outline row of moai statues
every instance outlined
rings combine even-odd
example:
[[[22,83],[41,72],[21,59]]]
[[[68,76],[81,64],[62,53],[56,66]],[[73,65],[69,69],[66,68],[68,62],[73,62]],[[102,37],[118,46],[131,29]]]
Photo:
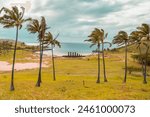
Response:
[[[80,53],[74,52],[68,52],[68,56],[71,57],[79,57],[83,55],[78,54]]]

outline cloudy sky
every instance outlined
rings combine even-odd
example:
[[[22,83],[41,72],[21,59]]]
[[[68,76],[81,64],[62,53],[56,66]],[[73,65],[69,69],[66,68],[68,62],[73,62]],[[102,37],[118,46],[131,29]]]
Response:
[[[100,28],[104,28],[105,32],[109,32],[108,41],[111,41],[118,31],[123,30],[128,32],[129,33],[142,23],[146,23],[150,24],[150,0],[0,0],[0,7],[4,7],[2,6],[8,7],[16,5],[18,6],[22,6],[22,5],[26,8],[26,12],[25,17],[31,17],[35,18],[40,19],[41,16],[45,16],[47,21],[47,25],[51,27],[49,31],[50,31],[55,35],[57,35],[57,33],[60,33],[59,40],[62,42],[83,42],[95,27]],[[26,25],[24,25],[24,27],[20,32],[20,40],[30,43],[32,42],[36,42],[36,36],[29,34],[26,30]],[[2,29],[2,27],[0,24],[0,38],[7,38],[11,39],[15,38],[15,30],[11,29]]]

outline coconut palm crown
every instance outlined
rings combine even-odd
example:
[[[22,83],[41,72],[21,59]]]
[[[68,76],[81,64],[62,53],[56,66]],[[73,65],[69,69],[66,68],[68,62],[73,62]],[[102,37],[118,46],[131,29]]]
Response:
[[[59,35],[59,34],[54,38],[52,34],[50,33],[52,32],[47,32],[49,33],[45,33],[44,44],[51,45],[53,45],[54,48],[56,46],[61,47],[60,43],[57,39]]]

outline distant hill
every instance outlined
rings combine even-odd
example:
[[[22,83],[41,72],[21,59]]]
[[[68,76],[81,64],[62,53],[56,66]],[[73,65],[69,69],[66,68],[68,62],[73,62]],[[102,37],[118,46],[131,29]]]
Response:
[[[31,45],[26,45],[24,42],[18,41],[17,46],[17,48],[21,48],[32,49],[32,50],[37,48],[37,46]],[[3,42],[7,41],[9,44],[10,42],[13,48],[15,44],[15,40],[9,39],[0,39],[0,46],[4,45],[3,44]]]
[[[131,44],[133,45],[129,45],[128,48],[128,52],[136,53],[140,52],[139,51],[136,44]],[[124,46],[116,48],[116,50],[120,52],[124,52],[125,47]],[[143,52],[147,49],[143,46],[141,48],[142,53]],[[150,49],[149,52],[150,54]]]
[[[11,43],[15,43],[15,40],[11,39],[0,39],[0,43],[4,42],[2,41],[7,41]],[[25,42],[18,41],[18,44],[21,44]]]

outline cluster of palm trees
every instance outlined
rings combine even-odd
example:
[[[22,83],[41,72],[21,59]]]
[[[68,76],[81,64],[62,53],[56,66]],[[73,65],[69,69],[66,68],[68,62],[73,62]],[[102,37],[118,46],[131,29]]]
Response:
[[[128,69],[127,62],[127,58],[128,58],[127,54],[128,50],[128,46],[132,44],[136,44],[138,49],[139,49],[141,63],[142,65],[143,79],[144,77],[143,83],[146,84],[147,82],[147,61],[149,53],[150,45],[150,25],[146,24],[142,24],[139,28],[138,26],[137,29],[138,30],[131,32],[130,36],[127,32],[123,31],[119,31],[117,35],[115,36],[114,37],[112,44],[117,44],[119,46],[125,46],[125,65],[124,78],[123,83],[126,83],[127,77],[127,67]],[[95,28],[92,32],[90,36],[89,37],[88,35],[89,39],[84,41],[90,41],[92,44],[90,47],[94,46],[93,45],[97,45],[98,51],[98,78],[96,82],[99,83],[100,83],[100,45],[102,45],[102,56],[103,60],[104,78],[104,82],[107,82],[105,67],[104,49],[104,43],[107,43],[111,45],[109,42],[104,42],[104,39],[106,39],[108,34],[108,33],[105,34],[103,29],[101,29]],[[142,46],[146,47],[144,49],[140,49],[144,47]]]
[[[56,45],[57,46],[61,47],[60,43],[57,39],[59,35],[59,34],[54,38],[51,32],[47,31],[49,28],[44,17],[43,18],[42,16],[40,21],[36,19],[27,18],[27,19],[24,18],[25,8],[21,7],[20,9],[15,6],[10,9],[4,7],[0,10],[0,14],[2,14],[2,16],[0,16],[0,24],[2,24],[4,28],[16,28],[16,37],[14,49],[13,60],[12,69],[11,82],[10,89],[12,92],[15,88],[14,87],[14,71],[16,56],[17,45],[19,32],[25,22],[29,22],[28,26],[27,24],[27,29],[30,33],[37,34],[37,39],[39,43],[40,53],[40,57],[39,70],[38,77],[36,85],[38,87],[40,87],[42,80],[41,73],[42,75],[42,68],[43,52],[47,47],[51,46],[52,55],[53,71],[53,78],[54,82],[56,80],[55,71],[54,58],[53,49]],[[124,31],[120,31],[114,38],[112,42],[113,43],[105,42],[105,39],[107,39],[108,33],[107,33],[102,29],[95,28],[89,36],[89,40],[84,40],[92,43],[90,47],[94,46],[95,45],[97,46],[98,54],[98,75],[96,83],[100,83],[100,49],[102,46],[102,56],[103,66],[104,82],[107,82],[106,70],[105,65],[105,60],[104,45],[108,43],[110,47],[112,44],[116,44],[119,46],[125,46],[125,71],[124,78],[123,82],[126,83],[127,77],[127,58],[128,46],[131,44],[137,44],[137,48],[139,49],[141,64],[142,62],[142,70],[144,79],[144,83],[147,83],[146,77],[147,75],[147,62],[148,54],[150,46],[149,44],[150,40],[150,26],[147,24],[143,24],[139,27],[138,27],[136,31],[134,31],[129,35]],[[147,47],[146,48],[144,55],[142,49],[141,51],[141,46]]]
[[[111,47],[111,43],[107,42],[105,42],[106,37],[107,39],[108,33],[105,34],[104,30],[102,29],[95,28],[94,32],[93,30],[92,32],[88,37],[90,38],[88,40],[84,40],[92,43],[90,47],[95,46],[93,45],[97,45],[98,55],[98,77],[96,83],[100,83],[100,48],[102,44],[102,51],[103,65],[104,78],[104,82],[107,82],[108,81],[106,75],[105,63],[104,50],[104,44],[109,44]]]
[[[11,80],[10,91],[14,91],[15,90],[14,83],[14,72],[16,56],[17,45],[18,39],[19,31],[22,27],[25,22],[29,22],[29,24],[27,26],[27,30],[31,33],[36,33],[38,34],[38,38],[40,50],[40,64],[38,78],[36,85],[38,87],[40,87],[41,81],[42,83],[41,76],[42,63],[43,53],[44,47],[48,47],[48,45],[51,45],[52,54],[53,55],[53,49],[57,44],[60,48],[60,44],[57,40],[58,35],[56,38],[53,38],[52,34],[49,32],[48,33],[46,32],[49,28],[47,26],[46,21],[44,17],[41,17],[41,21],[39,21],[36,19],[27,18],[27,19],[24,18],[25,8],[23,7],[19,8],[15,6],[10,9],[5,7],[4,6],[1,10],[0,8],[0,14],[2,14],[2,16],[0,16],[0,24],[2,24],[4,28],[16,28],[16,37],[14,50],[13,59],[12,69]],[[54,59],[54,55],[53,57],[52,55],[53,66],[53,76],[54,80],[56,79],[55,76]]]
[[[146,24],[142,24],[141,26],[137,27],[137,30],[132,32],[130,35],[130,37],[131,43],[135,43],[137,44],[137,48],[139,51],[141,64],[142,66],[142,71],[144,79],[143,82],[145,85],[147,82],[147,62],[149,53],[150,43],[150,25]],[[142,49],[143,48],[145,49]]]

